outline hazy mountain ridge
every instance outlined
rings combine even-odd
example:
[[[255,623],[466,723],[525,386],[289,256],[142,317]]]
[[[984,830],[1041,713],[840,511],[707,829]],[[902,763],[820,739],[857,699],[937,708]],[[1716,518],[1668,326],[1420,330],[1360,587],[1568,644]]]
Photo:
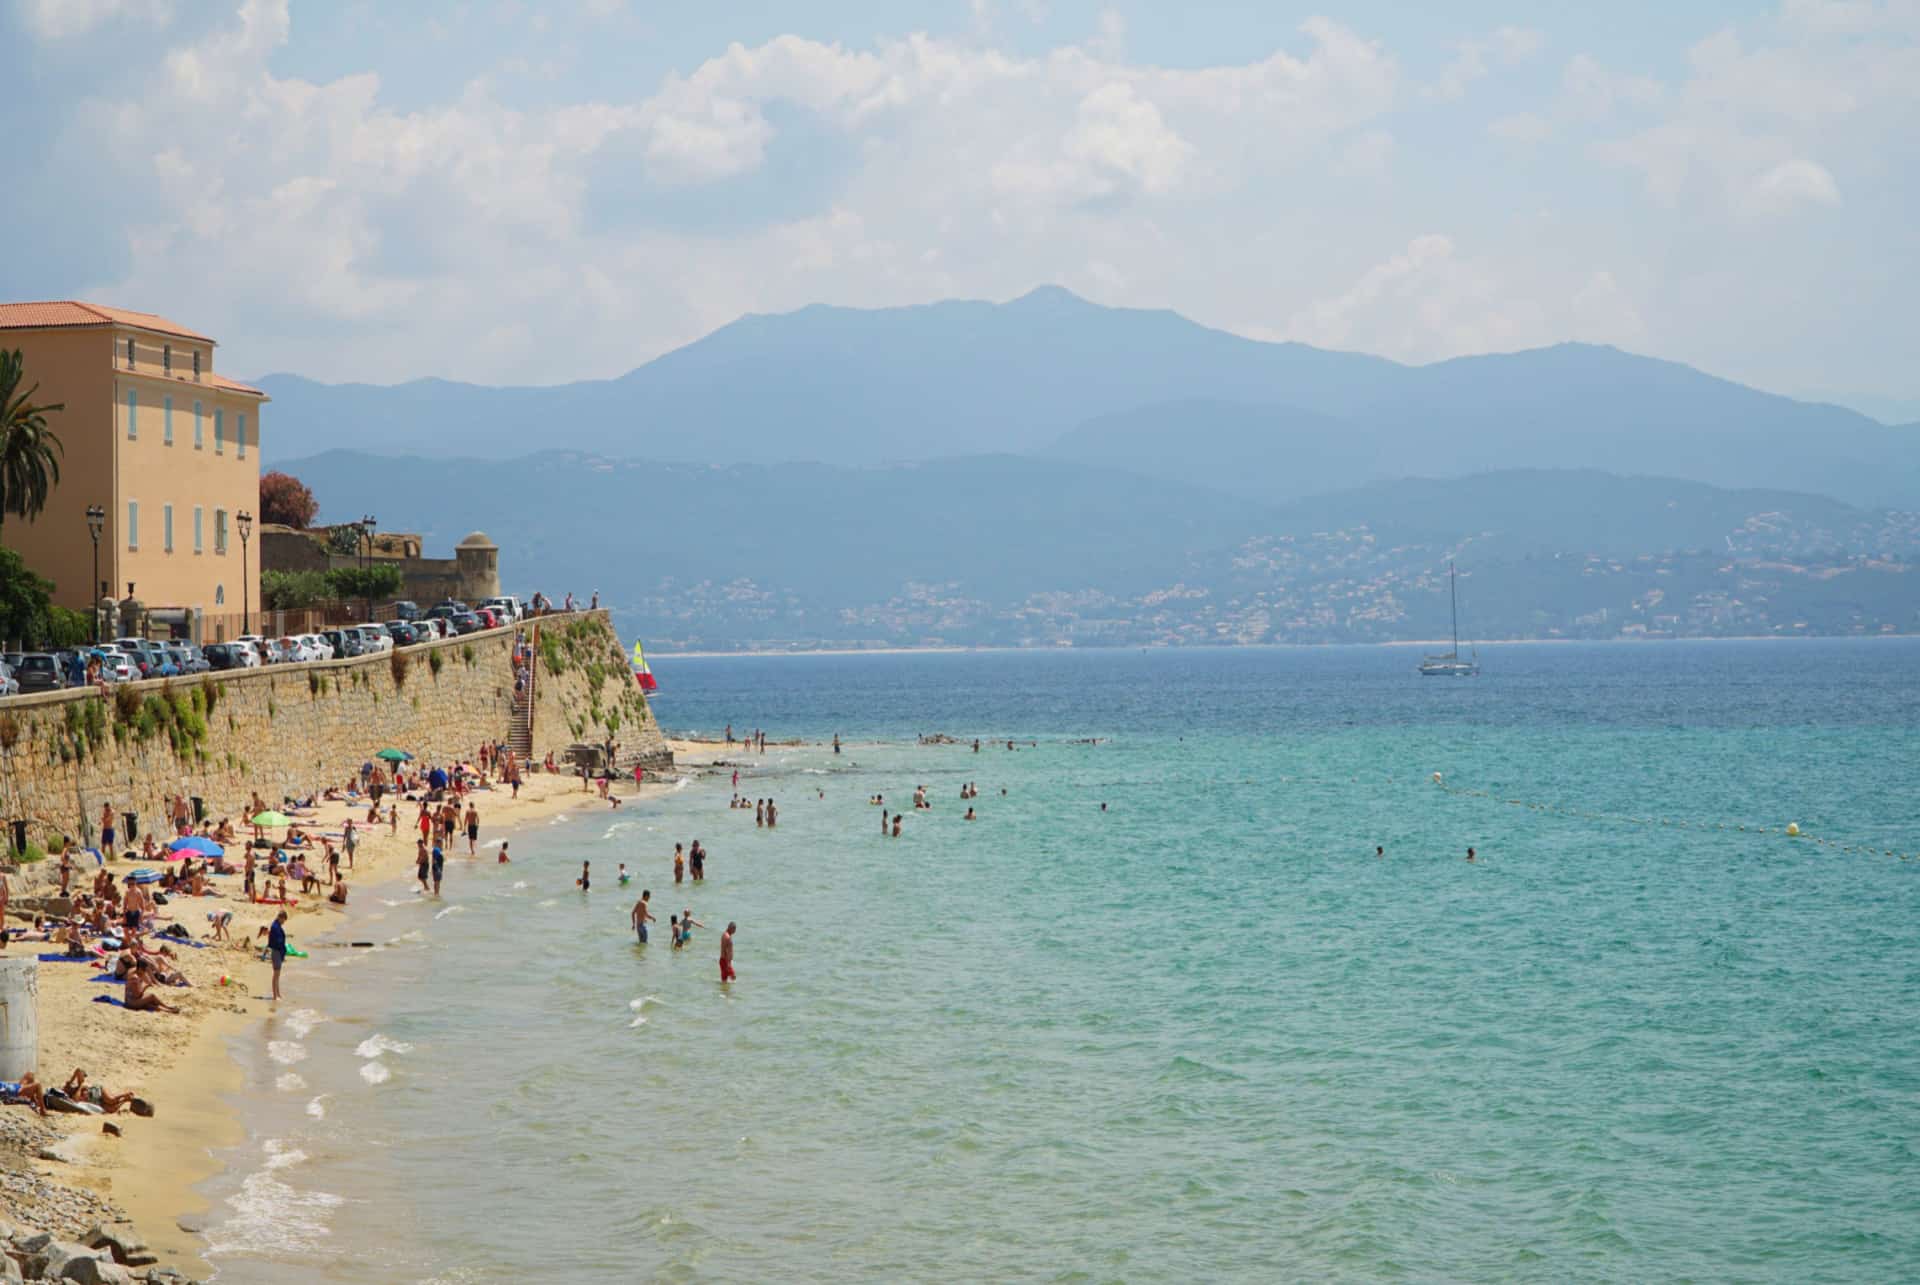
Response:
[[[315,442],[380,452],[450,446],[463,455],[508,459],[536,445],[695,463],[812,461],[858,465],[1004,452],[1041,453],[1278,499],[1406,475],[1459,475],[1501,468],[1603,468],[1731,486],[1816,490],[1860,504],[1911,504],[1920,493],[1920,433],[1889,428],[1850,410],[1770,395],[1669,362],[1579,343],[1409,367],[1378,357],[1251,340],[1199,325],[1171,312],[1105,308],[1051,286],[1004,304],[956,301],[874,311],[816,305],[788,314],[747,316],[615,379],[536,388],[493,388],[428,379],[391,387],[321,384],[282,374],[260,381],[274,397],[268,446],[278,461]]]
[[[1920,550],[1920,516],[1854,508],[1823,497],[1777,492],[1730,492],[1682,481],[1581,472],[1518,471],[1453,480],[1400,480],[1275,506],[1061,460],[995,455],[872,468],[657,463],[554,451],[511,461],[375,457],[335,451],[290,465],[315,488],[325,514],[406,513],[434,548],[450,545],[478,523],[499,543],[509,591],[599,592],[624,627],[665,645],[724,647],[752,643],[953,643],[1371,641],[1431,637],[1444,617],[1443,566],[1460,558],[1476,636],[1617,636],[1624,625],[1676,633],[1757,633],[1809,612],[1816,633],[1916,628],[1920,579],[1907,569]]]

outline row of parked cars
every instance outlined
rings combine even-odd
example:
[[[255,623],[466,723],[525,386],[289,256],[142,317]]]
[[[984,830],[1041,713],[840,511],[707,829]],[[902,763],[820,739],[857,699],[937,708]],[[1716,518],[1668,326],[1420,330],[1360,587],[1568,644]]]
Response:
[[[423,614],[414,603],[396,603],[396,620],[343,626],[319,632],[270,638],[254,635],[202,646],[186,642],[123,638],[93,646],[56,652],[27,653],[11,652],[0,656],[0,697],[27,691],[55,690],[84,682],[89,660],[99,658],[103,680],[112,683],[200,674],[214,671],[357,657],[454,637],[510,623],[523,615],[516,597],[493,598],[473,609],[456,600],[446,600]]]

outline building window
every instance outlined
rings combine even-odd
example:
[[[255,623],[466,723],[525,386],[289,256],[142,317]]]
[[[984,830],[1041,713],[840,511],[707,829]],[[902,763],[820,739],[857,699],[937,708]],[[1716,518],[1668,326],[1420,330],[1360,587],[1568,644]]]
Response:
[[[127,530],[128,550],[133,551],[138,551],[138,521],[139,509],[138,502],[130,499],[127,504]]]
[[[172,422],[173,406],[173,398],[166,394],[163,398],[163,444],[171,445],[173,440]]]
[[[192,353],[192,363],[193,377],[195,382],[199,382],[201,377],[201,353],[197,350]]]
[[[193,552],[198,555],[203,553],[203,507],[196,505],[193,510]]]
[[[163,551],[169,553],[173,552],[173,506],[169,504],[163,504]]]
[[[199,450],[203,448],[203,410],[201,401],[194,401],[193,406],[194,449]]]
[[[128,440],[137,440],[138,399],[136,390],[129,388],[126,395],[127,411],[126,433]]]
[[[215,512],[214,531],[215,554],[222,557],[226,554],[228,546],[228,512],[221,508],[216,508]]]
[[[236,431],[237,457],[245,460],[247,451],[247,417],[244,412],[236,414]]]
[[[224,583],[216,584],[215,605],[224,605],[225,600],[224,595]]]
[[[131,370],[136,368],[137,363],[135,339],[130,336],[125,339],[125,356],[127,369]]]
[[[224,409],[216,408],[214,412],[214,447],[217,455],[224,453]]]
[[[170,345],[163,345],[162,352],[163,374],[171,374],[171,350]]]

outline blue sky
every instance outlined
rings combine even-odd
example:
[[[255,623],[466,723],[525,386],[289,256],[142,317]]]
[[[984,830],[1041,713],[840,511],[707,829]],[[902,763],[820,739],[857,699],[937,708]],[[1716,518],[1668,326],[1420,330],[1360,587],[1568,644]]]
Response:
[[[224,370],[389,382],[428,374],[497,383],[612,376],[738,316],[822,301],[870,307],[956,296],[1008,299],[1048,281],[1116,306],[1168,307],[1232,332],[1424,360],[1580,339],[1668,357],[1761,386],[1920,417],[1920,364],[1912,359],[1920,123],[1920,0],[1781,0],[1773,4],[1100,3],[1084,0],[668,5],[642,0],[330,0],[4,0],[0,44],[25,199],[0,212],[19,254],[0,267],[0,297],[87,297],[171,314],[221,337]]]

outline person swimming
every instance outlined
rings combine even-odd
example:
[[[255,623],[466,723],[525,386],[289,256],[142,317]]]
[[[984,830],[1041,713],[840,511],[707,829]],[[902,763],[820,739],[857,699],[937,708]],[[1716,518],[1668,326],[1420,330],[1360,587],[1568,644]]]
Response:
[[[617,880],[620,885],[624,886],[628,884],[630,879],[630,875],[624,863],[620,863],[617,873]]]

